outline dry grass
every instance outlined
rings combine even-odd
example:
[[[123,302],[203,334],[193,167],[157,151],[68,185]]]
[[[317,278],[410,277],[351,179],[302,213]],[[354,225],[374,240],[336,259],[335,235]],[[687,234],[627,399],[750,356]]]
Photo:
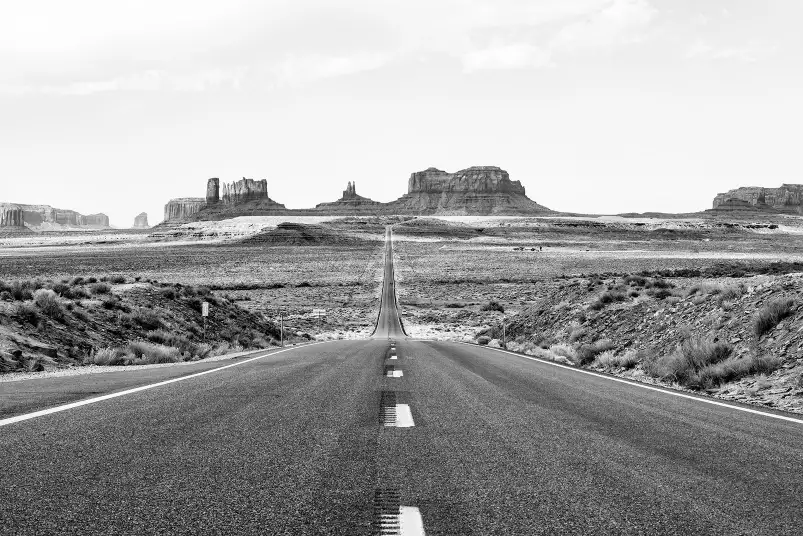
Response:
[[[644,359],[644,355],[638,351],[629,350],[621,354],[617,354],[612,350],[607,350],[597,355],[594,361],[594,365],[608,369],[621,369],[619,368],[629,369],[633,368],[637,365]]]
[[[730,358],[733,352],[733,346],[727,343],[715,342],[699,337],[686,337],[673,352],[662,356],[654,356],[644,362],[644,371],[655,377],[669,381],[673,381],[690,388],[702,388],[703,384],[700,374],[704,369],[708,370],[706,378],[712,377],[715,370],[714,366]]]
[[[794,299],[787,298],[774,300],[757,312],[753,320],[753,331],[756,336],[760,337],[775,328],[780,321],[792,314],[795,303]]]

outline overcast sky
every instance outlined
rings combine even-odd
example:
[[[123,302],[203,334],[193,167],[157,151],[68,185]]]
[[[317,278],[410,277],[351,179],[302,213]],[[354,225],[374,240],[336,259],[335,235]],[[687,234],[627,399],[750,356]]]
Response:
[[[151,224],[161,222],[164,204],[172,197],[203,196],[207,177],[267,179],[270,197],[295,209],[337,199],[349,180],[355,180],[359,194],[387,202],[405,193],[409,173],[434,166],[451,172],[474,165],[498,165],[522,182],[531,198],[553,209],[597,213],[657,211],[684,212],[708,208],[715,193],[743,185],[777,186],[784,182],[803,182],[800,129],[803,124],[803,2],[796,0],[323,0],[319,1],[211,0],[29,0],[3,3],[0,19],[0,201],[42,204],[110,215],[113,226],[128,227],[137,213],[147,210]]]

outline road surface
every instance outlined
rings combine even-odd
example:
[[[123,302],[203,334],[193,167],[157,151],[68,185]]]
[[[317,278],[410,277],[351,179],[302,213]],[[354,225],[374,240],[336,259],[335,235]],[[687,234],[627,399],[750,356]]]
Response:
[[[376,331],[371,340],[330,342],[239,359],[219,371],[221,362],[130,372],[0,383],[0,533],[10,534],[421,534],[420,522],[427,534],[800,534],[803,523],[803,422],[781,419],[785,414],[746,413],[742,406],[714,405],[491,349],[453,343],[411,340],[404,335],[393,296],[392,246],[388,235],[382,304]],[[142,390],[30,418],[30,412],[137,388]]]

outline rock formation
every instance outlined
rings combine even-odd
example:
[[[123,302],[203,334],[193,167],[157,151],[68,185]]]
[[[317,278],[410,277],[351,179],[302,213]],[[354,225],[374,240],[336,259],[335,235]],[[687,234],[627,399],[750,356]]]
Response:
[[[803,198],[803,185],[797,184],[784,184],[779,188],[747,187],[738,188],[717,195],[713,202],[713,211],[728,211],[748,209],[787,213],[803,214],[803,208],[801,202]]]
[[[164,222],[186,221],[206,206],[206,200],[203,198],[179,198],[172,199],[165,205],[164,218]]]
[[[269,198],[267,188],[267,181],[264,179],[256,181],[253,179],[244,178],[238,181],[223,185],[220,197],[224,204],[231,205],[242,204],[251,201],[257,201]],[[207,189],[207,197],[209,194],[209,183]]]
[[[344,190],[341,198],[334,202],[322,203],[317,205],[314,210],[323,212],[329,214],[362,214],[360,215],[385,213],[386,204],[369,199],[356,194],[356,184],[349,181],[346,190]]]
[[[75,211],[55,208],[47,205],[0,204],[3,207],[14,207],[6,216],[9,222],[18,222],[20,210],[22,212],[22,225],[34,230],[47,229],[57,230],[67,228],[106,228],[110,227],[108,216],[102,213],[89,215],[83,215]]]
[[[150,227],[148,223],[147,213],[143,212],[136,216],[132,227],[136,229],[145,229]]]
[[[511,181],[507,172],[495,166],[481,166],[450,173],[433,168],[411,174],[408,184],[408,193],[398,200],[389,204],[396,214],[442,214],[465,215],[521,214],[547,213],[548,209],[531,200],[526,196],[524,188],[519,181]]]
[[[17,230],[26,229],[24,222],[24,211],[19,205],[9,204],[2,204],[0,207],[0,230]]]
[[[408,184],[408,193],[392,203],[381,203],[356,194],[356,184],[350,181],[339,200],[320,204],[311,209],[288,210],[285,206],[269,198],[266,180],[242,179],[222,186],[218,178],[208,178],[205,198],[187,198],[171,200],[165,208],[165,222],[177,222],[195,220],[217,220],[245,216],[268,215],[343,215],[347,214],[376,215],[398,214],[403,215],[522,215],[543,214],[551,211],[528,198],[520,181],[511,181],[507,172],[497,167],[472,167],[452,174],[433,168],[411,174]]]
[[[206,202],[207,205],[214,204],[220,201],[220,193],[219,178],[210,178],[207,183]]]

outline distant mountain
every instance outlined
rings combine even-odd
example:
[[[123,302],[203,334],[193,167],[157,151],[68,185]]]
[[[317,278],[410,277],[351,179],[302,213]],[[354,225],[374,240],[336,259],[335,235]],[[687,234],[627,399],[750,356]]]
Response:
[[[75,211],[55,208],[47,205],[31,205],[12,203],[0,203],[0,228],[9,229],[18,228],[16,229],[26,228],[36,230],[102,229],[110,228],[108,215],[102,214],[83,215]]]

